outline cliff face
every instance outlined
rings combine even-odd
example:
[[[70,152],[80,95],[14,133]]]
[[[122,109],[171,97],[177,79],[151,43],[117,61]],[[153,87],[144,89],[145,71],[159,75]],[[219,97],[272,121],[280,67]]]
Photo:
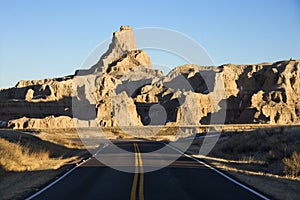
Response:
[[[115,32],[109,48],[96,64],[89,69],[76,71],[75,75],[60,78],[18,82],[14,88],[0,90],[0,126],[14,128],[62,128],[80,126],[86,127],[93,126],[132,126],[176,124],[187,125],[194,125],[214,123],[255,123],[284,124],[298,124],[300,120],[300,65],[300,61],[292,60],[273,63],[264,63],[253,65],[237,65],[229,64],[216,67],[203,67],[195,65],[185,65],[174,68],[168,75],[164,76],[161,71],[153,69],[150,58],[145,51],[137,49],[132,29],[127,26],[122,26],[119,32]],[[212,120],[212,116],[227,112],[224,119]]]

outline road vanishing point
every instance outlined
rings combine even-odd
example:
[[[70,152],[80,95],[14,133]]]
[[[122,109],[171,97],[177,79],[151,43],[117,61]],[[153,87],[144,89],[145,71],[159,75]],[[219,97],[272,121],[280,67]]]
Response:
[[[118,160],[117,164],[125,168],[130,167],[134,169],[134,173],[123,172],[107,166],[100,162],[95,155],[81,165],[75,167],[59,178],[26,199],[43,200],[93,199],[116,200],[164,200],[168,199],[173,200],[224,199],[244,199],[242,200],[268,199],[267,197],[231,178],[201,161],[183,153],[182,156],[177,159],[168,166],[155,171],[145,173],[144,168],[159,165],[169,158],[171,158],[180,151],[166,143],[151,141],[137,141],[118,141],[113,144],[129,152],[134,153],[134,156],[128,157],[128,154],[120,155],[115,155],[112,151],[112,144],[104,146],[97,152],[103,156],[108,156],[112,159]],[[151,152],[164,147],[170,148],[167,155],[159,155],[151,154],[147,156],[146,152]]]

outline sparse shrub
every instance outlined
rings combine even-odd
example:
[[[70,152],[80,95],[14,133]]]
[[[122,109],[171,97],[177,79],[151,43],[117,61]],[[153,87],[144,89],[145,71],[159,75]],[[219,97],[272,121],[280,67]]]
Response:
[[[296,177],[300,175],[300,153],[294,151],[291,156],[290,158],[285,158],[283,159],[284,167],[284,172],[288,175],[294,177]]]

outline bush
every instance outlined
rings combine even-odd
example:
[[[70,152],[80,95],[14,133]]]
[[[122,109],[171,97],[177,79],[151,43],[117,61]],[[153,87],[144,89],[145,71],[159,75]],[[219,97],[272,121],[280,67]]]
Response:
[[[291,176],[296,177],[300,175],[300,153],[299,153],[295,151],[291,154],[293,155],[289,158],[285,158],[283,159],[284,167],[284,171],[287,175]]]

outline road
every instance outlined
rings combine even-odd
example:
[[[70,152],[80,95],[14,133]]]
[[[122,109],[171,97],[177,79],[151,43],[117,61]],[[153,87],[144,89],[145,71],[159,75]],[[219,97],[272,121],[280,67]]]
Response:
[[[150,165],[156,166],[160,164],[162,160],[166,158],[160,155],[142,156],[143,153],[149,152],[163,147],[167,145],[159,142],[135,141],[126,141],[115,143],[119,147],[127,151],[135,152],[133,158],[120,155],[113,155],[110,151],[113,145],[109,145],[101,151],[101,156],[107,155],[113,160],[119,160],[115,163],[123,166],[125,170],[126,167],[134,169],[136,173],[132,173],[122,172],[104,165],[95,158],[92,158],[61,179],[44,191],[36,194],[29,199],[40,199],[42,200],[53,199],[57,200],[62,199],[100,199],[109,200],[113,199],[120,200],[127,199],[133,200],[137,199],[142,200],[176,199],[180,200],[197,199],[241,199],[245,200],[250,199],[262,199],[261,197],[233,182],[201,163],[185,155],[183,155],[166,167],[152,172],[143,173],[145,169],[149,169]],[[174,148],[169,147],[169,158],[178,153]],[[124,156],[124,160],[119,158]]]

